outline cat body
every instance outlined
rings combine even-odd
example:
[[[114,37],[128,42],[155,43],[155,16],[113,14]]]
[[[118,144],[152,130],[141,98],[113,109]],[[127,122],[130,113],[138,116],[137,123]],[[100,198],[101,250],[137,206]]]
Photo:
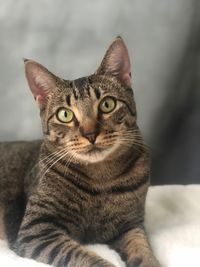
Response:
[[[40,141],[5,143],[0,144],[0,194],[1,206],[4,212],[4,225],[11,248],[19,255],[58,266],[109,267],[113,265],[85,248],[84,244],[98,243],[107,244],[118,252],[129,267],[158,267],[159,264],[153,255],[144,230],[144,213],[145,199],[149,184],[149,154],[144,144],[136,122],[136,109],[131,86],[130,63],[127,50],[122,39],[118,37],[110,46],[99,68],[95,74],[72,81],[61,79],[51,73],[41,65],[31,60],[25,60],[26,76],[31,90],[39,106],[41,115],[44,139]]]

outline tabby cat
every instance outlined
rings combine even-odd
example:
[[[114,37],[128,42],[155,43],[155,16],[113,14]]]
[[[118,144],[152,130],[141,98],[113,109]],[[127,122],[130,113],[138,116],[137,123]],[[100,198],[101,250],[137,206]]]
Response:
[[[30,258],[59,267],[71,266],[94,267],[114,267],[114,265],[87,249],[84,244],[100,243],[108,245],[119,253],[128,267],[156,267],[160,266],[158,262],[153,255],[144,228],[144,210],[146,194],[149,184],[149,154],[144,144],[136,122],[136,110],[131,83],[130,61],[127,49],[122,39],[118,36],[109,47],[98,70],[92,75],[71,81],[62,79],[49,72],[45,67],[32,60],[25,60],[25,71],[29,86],[40,110],[44,137],[43,141],[23,142],[5,142],[0,144],[0,202],[6,235],[11,248],[20,256]]]

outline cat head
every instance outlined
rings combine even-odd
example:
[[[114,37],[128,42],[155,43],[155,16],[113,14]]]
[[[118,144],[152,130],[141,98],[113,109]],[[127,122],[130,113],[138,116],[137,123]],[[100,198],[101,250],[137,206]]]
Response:
[[[95,73],[89,76],[73,80],[65,80],[58,77],[53,74],[40,64],[31,60],[25,60],[25,71],[29,86],[39,107],[42,121],[44,137],[46,141],[52,144],[56,149],[63,150],[68,155],[79,161],[88,162],[96,162],[101,161],[108,157],[111,158],[115,155],[122,153],[127,149],[134,145],[134,141],[137,135],[136,113],[136,109],[131,86],[131,67],[128,52],[122,38],[117,37],[110,46],[107,51],[100,66]]]

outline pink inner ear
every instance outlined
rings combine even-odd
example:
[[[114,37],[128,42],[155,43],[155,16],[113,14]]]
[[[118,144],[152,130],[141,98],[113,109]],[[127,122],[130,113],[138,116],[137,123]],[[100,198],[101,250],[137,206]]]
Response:
[[[106,54],[105,59],[105,73],[109,73],[119,79],[125,86],[130,87],[131,87],[131,66],[127,48],[126,47],[123,41],[119,36],[111,45]]]
[[[47,95],[51,85],[50,86],[51,76],[47,70],[41,65],[33,61],[29,61],[25,63],[25,72],[28,83],[32,93],[33,94],[35,99],[41,107],[45,105]]]
[[[119,60],[121,61],[119,73],[120,73],[120,77],[119,78],[122,82],[124,84],[129,87],[131,87],[131,68],[129,56],[126,47],[123,47],[123,49],[121,49],[119,56]]]
[[[127,74],[124,74],[124,75],[121,79],[123,83],[129,87],[131,87],[132,84],[131,79],[131,73]]]
[[[37,95],[35,98],[36,102],[37,102],[41,105],[44,105],[46,101],[45,97],[41,95]]]
[[[44,91],[43,92],[42,87],[39,83],[37,84],[35,75],[33,74],[35,73],[29,73],[29,74],[26,72],[27,79],[32,93],[33,94],[35,99],[39,104],[40,105],[44,105],[45,103],[46,97]]]
[[[130,76],[131,71],[130,66],[130,62],[128,54],[124,47],[118,47],[117,49],[113,51],[110,57],[109,64],[111,68],[111,73],[117,77],[122,83],[129,87],[131,87],[131,74]]]
[[[31,91],[36,99],[38,97],[42,98],[40,99],[45,98],[44,92],[43,91],[40,87],[40,85],[37,85],[36,80],[34,76],[32,77],[31,77],[27,75],[28,82],[30,87]]]

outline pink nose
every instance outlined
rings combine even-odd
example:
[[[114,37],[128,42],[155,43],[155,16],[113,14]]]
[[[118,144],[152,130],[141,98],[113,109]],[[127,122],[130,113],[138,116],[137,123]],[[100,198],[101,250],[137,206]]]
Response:
[[[94,144],[99,133],[99,128],[95,120],[93,119],[86,118],[82,123],[79,129],[80,129],[80,132],[84,138],[85,137],[91,144]]]
[[[96,138],[98,134],[97,132],[89,132],[87,133],[82,133],[83,137],[87,138],[90,143],[93,144],[95,143],[96,139]]]
[[[87,138],[90,143],[93,144],[95,143],[98,133],[98,131],[97,130],[89,132],[87,132],[83,129],[85,128],[80,128],[81,133],[83,137]]]

